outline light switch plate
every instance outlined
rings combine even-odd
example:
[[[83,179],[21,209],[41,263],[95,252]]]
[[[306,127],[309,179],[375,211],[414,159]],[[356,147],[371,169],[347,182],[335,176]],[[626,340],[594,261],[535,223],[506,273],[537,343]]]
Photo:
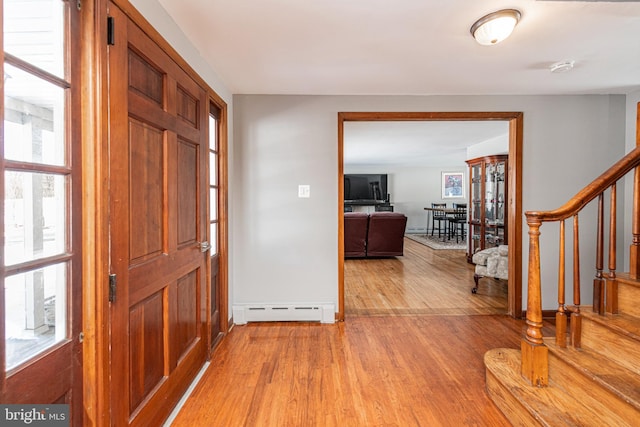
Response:
[[[298,197],[301,198],[309,198],[310,196],[310,185],[299,185],[298,190]]]

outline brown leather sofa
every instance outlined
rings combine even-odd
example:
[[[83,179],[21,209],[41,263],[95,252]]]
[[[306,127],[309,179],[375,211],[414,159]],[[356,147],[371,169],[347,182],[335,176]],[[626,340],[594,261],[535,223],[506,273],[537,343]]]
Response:
[[[354,212],[348,212],[343,214],[345,219],[344,226],[344,258],[365,257],[387,257],[403,255],[404,235],[407,219],[404,214],[395,212],[374,212],[370,214]]]
[[[367,213],[359,212],[344,212],[344,258],[365,257],[366,255],[366,246],[369,216]]]

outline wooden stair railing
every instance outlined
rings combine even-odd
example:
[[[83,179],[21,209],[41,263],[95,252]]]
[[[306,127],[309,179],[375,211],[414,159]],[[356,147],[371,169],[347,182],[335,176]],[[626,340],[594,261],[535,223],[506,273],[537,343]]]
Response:
[[[540,269],[540,227],[545,222],[559,222],[559,235],[558,306],[556,317],[556,344],[561,347],[566,347],[567,327],[567,314],[571,315],[570,330],[570,338],[572,347],[580,348],[581,326],[580,299],[579,212],[597,197],[597,220],[596,251],[593,305],[595,311],[600,314],[617,312],[616,245],[617,232],[616,217],[617,190],[616,183],[634,170],[632,241],[630,252],[630,276],[637,279],[640,273],[640,147],[636,147],[619,161],[582,190],[560,208],[552,211],[525,211],[529,232],[528,294],[526,317],[526,331],[521,342],[521,352],[522,356],[521,373],[533,386],[548,386],[548,350],[543,342],[542,327],[542,299]],[[573,304],[567,307],[565,297],[565,220],[573,218]],[[609,189],[610,208],[608,261],[608,272],[604,274],[604,196]]]

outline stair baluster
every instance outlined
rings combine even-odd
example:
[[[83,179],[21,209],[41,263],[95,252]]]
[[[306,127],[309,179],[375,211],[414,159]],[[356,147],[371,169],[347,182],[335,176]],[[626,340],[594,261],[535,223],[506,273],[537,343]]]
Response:
[[[593,311],[603,315],[604,309],[604,289],[603,270],[604,266],[603,255],[604,231],[604,198],[602,193],[598,198],[598,214],[597,221],[596,244],[596,258],[595,265],[596,271],[593,283]]]
[[[570,324],[571,338],[571,343],[574,348],[581,348],[581,321],[582,321],[580,309],[581,302],[580,287],[580,268],[579,245],[579,225],[578,214],[575,214],[573,221],[573,231],[574,235],[573,244],[573,305],[571,309],[571,320]]]
[[[565,222],[563,219],[560,223],[559,263],[558,268],[558,308],[556,314],[556,345],[562,348],[566,347],[567,320],[565,292]]]
[[[640,272],[640,216],[639,218],[640,211],[640,167],[636,167],[634,173],[633,205],[632,228],[632,243],[630,249],[630,268],[629,273],[632,278],[637,279]]]
[[[606,313],[613,314],[618,314],[618,282],[616,274],[617,262],[616,250],[617,234],[617,188],[616,184],[611,185],[610,202],[610,223],[609,246],[609,262],[608,267],[609,271],[605,280],[605,286],[606,300],[605,304],[606,308]]]

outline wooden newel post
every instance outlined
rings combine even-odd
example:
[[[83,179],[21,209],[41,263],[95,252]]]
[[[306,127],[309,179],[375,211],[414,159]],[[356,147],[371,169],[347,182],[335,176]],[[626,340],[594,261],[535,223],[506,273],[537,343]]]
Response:
[[[543,344],[542,327],[542,304],[541,297],[539,231],[542,222],[536,218],[531,218],[527,214],[527,221],[529,228],[529,253],[528,286],[526,325],[526,332],[521,342],[521,354],[522,358],[521,373],[531,384],[539,387],[548,385],[548,348]]]

